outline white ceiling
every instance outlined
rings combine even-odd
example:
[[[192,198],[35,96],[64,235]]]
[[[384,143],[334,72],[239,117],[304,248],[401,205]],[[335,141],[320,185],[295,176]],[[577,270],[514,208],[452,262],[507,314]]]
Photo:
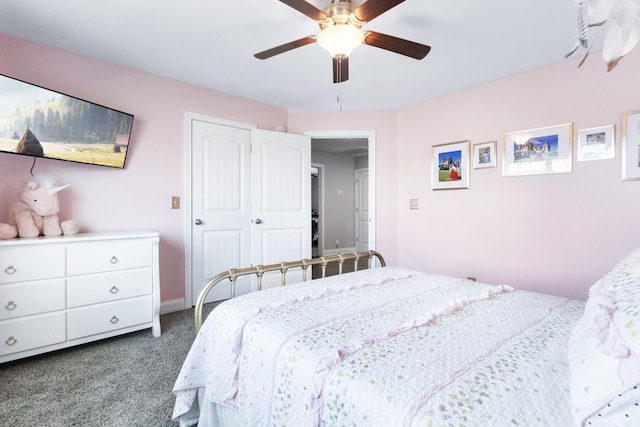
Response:
[[[0,5],[0,31],[9,34],[136,69],[202,86],[289,109],[374,109],[397,108],[560,61],[576,42],[576,2],[572,0],[408,0],[366,24],[364,28],[430,45],[432,49],[425,59],[419,61],[369,46],[360,46],[349,56],[350,80],[341,84],[332,84],[331,57],[315,43],[265,60],[253,58],[254,53],[319,32],[318,24],[277,0],[118,0],[98,1],[76,0],[1,0]],[[310,0],[319,9],[330,0]]]

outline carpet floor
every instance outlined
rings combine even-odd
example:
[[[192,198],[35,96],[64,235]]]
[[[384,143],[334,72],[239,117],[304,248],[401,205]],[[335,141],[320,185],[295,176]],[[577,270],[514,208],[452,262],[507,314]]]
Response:
[[[64,427],[68,426],[97,427],[153,427],[178,426],[171,419],[174,402],[174,396],[171,391],[194,337],[193,328],[193,309],[163,315],[160,317],[162,332],[160,337],[153,338],[150,329],[8,363],[0,364],[0,425],[11,427]],[[205,308],[205,315],[212,309],[214,304],[208,304]]]

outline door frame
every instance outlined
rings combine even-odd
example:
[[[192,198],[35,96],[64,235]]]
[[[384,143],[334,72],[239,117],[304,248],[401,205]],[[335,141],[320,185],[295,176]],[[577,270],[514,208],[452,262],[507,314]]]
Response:
[[[314,140],[321,139],[367,138],[368,142],[368,158],[369,180],[369,189],[368,193],[369,201],[369,250],[376,250],[376,168],[375,131],[371,130],[369,131],[308,131],[303,134],[308,135]],[[321,221],[323,220],[321,216]]]
[[[183,213],[184,231],[184,245],[185,293],[183,305],[185,310],[192,308],[192,270],[191,266],[192,252],[192,171],[192,128],[191,124],[193,120],[197,120],[206,121],[218,125],[234,127],[249,130],[258,128],[254,125],[190,112],[184,112],[184,136],[185,140],[184,169]]]
[[[318,243],[319,256],[323,256],[324,252],[323,248],[324,242],[324,226],[323,221],[325,209],[324,208],[325,203],[324,198],[324,184],[325,164],[311,162],[311,166],[318,168],[318,180],[319,178],[318,186],[319,198],[318,202],[319,212],[318,211],[319,216],[318,231],[319,236]]]

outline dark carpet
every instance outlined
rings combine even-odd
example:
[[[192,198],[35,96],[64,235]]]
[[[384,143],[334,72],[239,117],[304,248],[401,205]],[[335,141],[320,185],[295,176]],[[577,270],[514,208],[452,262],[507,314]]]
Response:
[[[65,426],[102,427],[151,427],[178,426],[171,419],[174,401],[174,396],[171,391],[194,337],[193,328],[193,309],[161,315],[162,335],[153,339],[150,329],[0,365],[0,425],[10,427],[61,427]],[[205,308],[205,315],[212,309],[214,304],[208,304]]]

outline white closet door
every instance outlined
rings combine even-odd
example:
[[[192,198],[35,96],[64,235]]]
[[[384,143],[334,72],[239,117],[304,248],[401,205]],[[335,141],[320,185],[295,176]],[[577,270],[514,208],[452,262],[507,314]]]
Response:
[[[250,130],[193,119],[192,124],[192,260],[192,304],[194,304],[206,281],[217,274],[230,269],[251,265],[251,194],[250,190],[251,162],[250,146],[251,142],[251,134]],[[208,297],[207,302],[230,298],[230,285],[226,282],[215,287]],[[242,279],[237,282],[240,293],[248,291],[250,280]]]
[[[355,230],[356,234],[355,238],[356,248],[357,252],[366,251],[369,249],[369,192],[369,178],[368,169],[356,169],[355,174],[355,199],[356,203],[355,210]]]
[[[230,269],[311,257],[310,213],[310,138],[306,136],[252,129],[195,119],[191,121],[192,203],[191,231],[192,235],[191,262],[191,303],[194,304],[206,281],[217,274]],[[223,282],[208,294],[207,303],[231,297],[229,282]],[[241,276],[237,281],[236,294],[239,295],[256,289],[256,279]],[[280,283],[280,278],[265,277],[266,287]],[[288,278],[290,283],[301,278],[301,273]]]
[[[311,142],[308,136],[252,129],[252,258],[266,264],[297,260],[311,257],[311,206],[310,163]],[[279,273],[272,273],[263,277],[263,288],[278,286],[281,282]],[[287,274],[287,284],[302,280],[301,272]]]

